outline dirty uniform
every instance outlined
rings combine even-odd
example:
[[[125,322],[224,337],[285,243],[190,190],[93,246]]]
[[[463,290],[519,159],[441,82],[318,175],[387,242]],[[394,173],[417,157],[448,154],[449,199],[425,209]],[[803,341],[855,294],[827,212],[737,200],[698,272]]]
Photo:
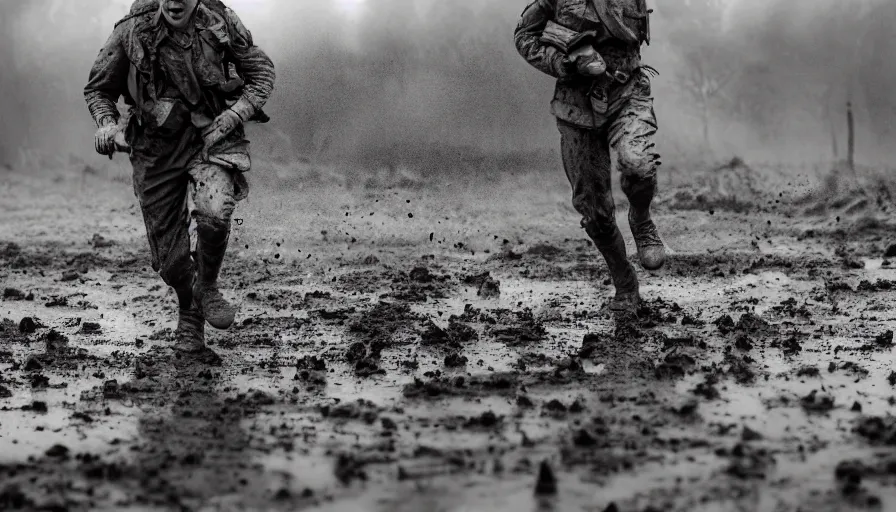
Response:
[[[650,74],[655,73],[652,68],[642,67],[640,49],[642,43],[649,43],[649,15],[643,0],[536,0],[525,9],[515,31],[515,43],[520,54],[535,68],[558,79],[550,111],[556,117],[561,138],[561,150],[564,167],[573,190],[573,206],[583,216],[582,225],[604,255],[618,291],[638,286],[634,270],[627,261],[624,242],[615,222],[615,207],[611,190],[611,150],[615,151],[623,189],[631,204],[633,214],[646,218],[656,189],[659,155],[655,152],[654,138],[657,128],[651,93]],[[606,63],[607,73],[598,78],[578,74],[576,65],[569,60],[563,44],[565,39],[575,38],[588,34],[590,43]]]
[[[201,0],[194,15],[190,30],[179,32],[169,28],[161,14],[158,0],[137,0],[126,17],[119,22],[94,63],[85,92],[88,108],[99,127],[107,119],[118,120],[117,99],[123,96],[131,111],[125,138],[130,146],[134,189],[142,210],[152,255],[152,265],[168,285],[180,289],[192,282],[194,271],[189,245],[187,196],[192,184],[198,239],[197,252],[200,275],[204,271],[216,274],[221,265],[229,236],[231,216],[237,201],[245,198],[248,191],[243,173],[250,169],[249,147],[242,124],[211,149],[207,161],[199,158],[204,142],[202,132],[224,110],[240,102],[252,111],[252,121],[267,121],[262,108],[272,93],[275,75],[273,63],[254,43],[251,35],[234,12],[216,0]]]

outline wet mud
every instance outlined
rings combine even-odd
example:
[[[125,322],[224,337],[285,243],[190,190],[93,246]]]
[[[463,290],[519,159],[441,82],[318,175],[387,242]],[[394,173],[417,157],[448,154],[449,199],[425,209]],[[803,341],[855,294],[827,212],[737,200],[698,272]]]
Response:
[[[610,278],[568,206],[563,185],[540,192],[540,176],[486,185],[445,184],[439,191],[334,187],[289,191],[259,187],[252,192],[267,197],[241,205],[222,282],[240,310],[236,326],[225,332],[208,329],[208,351],[187,356],[171,351],[176,301],[150,268],[140,219],[124,186],[108,186],[90,197],[70,191],[63,180],[17,177],[2,190],[0,262],[0,510],[521,510],[544,511],[887,510],[896,506],[896,482],[892,305],[896,290],[891,219],[836,212],[732,207],[658,202],[656,219],[672,253],[667,268],[655,273],[638,268],[645,302],[635,317],[614,317],[607,309]],[[619,221],[631,247],[623,210]]]

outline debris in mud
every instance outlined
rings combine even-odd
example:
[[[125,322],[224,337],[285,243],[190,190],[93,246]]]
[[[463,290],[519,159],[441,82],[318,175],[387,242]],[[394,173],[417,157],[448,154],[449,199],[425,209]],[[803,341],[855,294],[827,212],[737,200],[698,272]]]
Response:
[[[29,405],[22,406],[22,410],[35,412],[40,413],[44,413],[48,412],[48,407],[46,402],[40,401],[34,401]]]
[[[874,339],[875,344],[879,347],[884,348],[890,348],[893,346],[894,336],[894,332],[891,330],[889,330],[877,336]]]
[[[672,302],[668,302],[660,298],[650,300],[645,300],[641,302],[636,315],[642,327],[647,328],[653,328],[662,324],[676,324],[678,320],[674,313],[680,312],[683,309],[676,303]]]
[[[868,440],[871,444],[875,445],[896,446],[896,417],[888,416],[886,417],[872,416],[862,418],[857,421],[853,431]]]
[[[423,283],[429,283],[433,281],[435,277],[428,268],[424,267],[416,267],[410,271],[409,276],[411,280],[416,282]]]
[[[372,309],[363,313],[350,324],[349,332],[359,340],[352,344],[346,352],[345,359],[355,365],[356,374],[365,377],[377,374],[384,374],[384,370],[380,369],[378,363],[382,350],[396,343],[396,336],[406,333],[414,326],[419,317],[413,313],[407,304],[400,304],[380,302]]]
[[[20,333],[25,334],[31,334],[37,331],[38,325],[34,319],[30,317],[24,317],[20,322],[18,328]]]
[[[520,311],[499,310],[495,311],[496,317],[496,325],[490,328],[489,332],[497,341],[512,346],[516,346],[540,341],[546,336],[547,331],[541,322],[535,319],[531,308]]]
[[[744,426],[741,435],[742,441],[747,442],[762,440],[763,436],[758,432],[745,425]]]
[[[452,368],[465,366],[468,362],[468,358],[458,353],[453,353],[445,357],[444,363],[446,367],[452,367]]]
[[[727,314],[720,317],[713,322],[717,327],[722,334],[726,335],[735,330],[735,324],[731,316]]]
[[[0,245],[0,258],[7,259],[12,259],[17,257],[22,253],[21,247],[17,244],[13,242],[2,242]]]
[[[608,342],[601,334],[593,333],[589,333],[584,336],[582,346],[576,355],[581,359],[587,359],[606,346]]]
[[[734,346],[738,349],[747,352],[752,350],[754,346],[753,342],[749,336],[745,334],[741,334],[736,337]]]
[[[720,450],[719,455],[731,457],[731,462],[726,471],[727,474],[742,479],[764,479],[775,465],[776,461],[765,449],[754,447],[751,445],[743,443],[738,443],[729,453],[725,450]]]
[[[723,363],[722,373],[733,377],[738,384],[751,384],[755,381],[756,373],[753,367],[754,360],[748,356],[736,357],[730,353],[725,355]]]
[[[696,366],[696,360],[692,357],[686,354],[678,353],[673,351],[665,357],[662,363],[655,369],[654,374],[657,379],[675,379],[684,377],[690,370]]]
[[[557,494],[557,479],[548,461],[546,460],[541,463],[535,486],[534,493],[537,495],[553,495]]]
[[[68,348],[67,346],[69,341],[67,337],[54,329],[50,329],[44,337],[46,344],[46,352],[49,354],[54,354],[63,352]]]
[[[47,457],[59,459],[68,459],[70,450],[65,445],[56,444],[47,450],[45,454]]]
[[[321,413],[324,417],[336,419],[350,420],[355,419],[361,419],[366,424],[371,425],[378,419],[380,410],[374,403],[363,399],[359,399],[355,401],[343,403],[335,406],[325,406],[321,407]]]
[[[500,425],[503,421],[503,416],[501,417],[497,416],[493,411],[484,411],[481,415],[468,418],[468,419],[464,425],[464,427],[468,429],[473,428],[485,428],[489,429]]]
[[[295,367],[299,370],[322,371],[327,371],[326,365],[324,359],[320,358],[316,356],[308,356],[306,355],[298,360]]]
[[[697,340],[694,336],[690,334],[678,337],[670,337],[664,333],[660,333],[659,340],[661,340],[663,344],[663,350],[666,350],[682,348],[697,348],[702,350],[706,350],[708,346],[704,340]]]
[[[774,327],[767,322],[752,313],[744,313],[740,318],[735,326],[735,330],[744,332],[749,334],[761,336],[766,335],[773,334],[775,331]]]
[[[92,335],[103,333],[100,324],[93,322],[84,322],[81,327],[79,331],[81,334]]]
[[[543,409],[545,414],[556,419],[561,418],[566,416],[568,409],[563,403],[556,399],[552,399],[544,405]]]
[[[95,249],[106,248],[111,247],[115,245],[113,241],[107,239],[98,233],[93,235],[90,241],[90,245]]]
[[[699,407],[699,403],[696,399],[688,398],[681,403],[672,407],[671,409],[674,414],[685,417],[694,415]]]
[[[896,282],[882,279],[879,279],[873,283],[866,280],[862,280],[857,287],[857,291],[871,292],[886,291],[893,290],[896,286]]]
[[[35,503],[27,497],[18,485],[14,484],[9,484],[0,489],[0,510],[20,510],[33,509],[37,508]]]
[[[3,300],[25,300],[26,294],[20,290],[15,288],[5,288],[3,294]]]
[[[490,276],[488,276],[480,285],[477,292],[478,296],[488,299],[496,298],[500,297],[500,282]]]
[[[7,387],[0,385],[0,398],[9,398],[13,396],[12,392],[7,388]]]
[[[825,392],[817,390],[813,390],[810,394],[800,399],[802,408],[808,412],[817,413],[828,412],[834,408],[834,398],[829,394]]]
[[[772,348],[780,348],[782,352],[785,356],[792,356],[797,354],[802,351],[802,346],[795,336],[782,340],[779,339],[772,342],[769,346]]]
[[[346,486],[350,485],[354,480],[367,481],[368,476],[364,469],[366,463],[353,455],[344,453],[338,455],[334,469],[334,474],[339,482]]]
[[[406,385],[403,390],[403,395],[407,398],[439,398],[447,396],[488,396],[492,395],[507,396],[513,396],[516,391],[519,381],[519,375],[512,373],[494,373],[483,376],[465,377],[467,376],[439,377],[426,381],[416,378],[413,383]]]
[[[64,271],[61,278],[61,282],[67,282],[74,281],[80,278],[81,274],[75,270]]]
[[[692,316],[688,314],[686,314],[682,317],[680,322],[682,326],[688,326],[701,327],[705,326],[706,322]]]
[[[717,379],[711,375],[707,375],[704,382],[698,383],[692,391],[694,394],[708,400],[714,400],[718,399],[722,396],[715,385],[717,384]]]
[[[817,367],[811,366],[807,366],[799,369],[796,374],[797,377],[806,377],[815,378],[820,376],[820,371]]]
[[[832,373],[838,370],[844,371],[857,379],[861,379],[867,377],[870,372],[861,366],[851,361],[846,361],[839,364],[833,362],[829,363],[828,372]]]

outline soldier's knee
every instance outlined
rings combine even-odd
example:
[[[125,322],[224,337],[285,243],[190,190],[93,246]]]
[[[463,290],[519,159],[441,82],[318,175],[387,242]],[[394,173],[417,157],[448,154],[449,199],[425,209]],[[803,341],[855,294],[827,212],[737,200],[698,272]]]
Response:
[[[196,184],[196,191],[194,197],[195,210],[198,216],[225,221],[229,222],[235,209],[236,203],[232,184],[228,187],[214,183],[200,182]]]
[[[638,181],[655,179],[659,165],[659,155],[647,148],[626,148],[619,152],[617,162],[618,167],[622,176],[630,180]]]

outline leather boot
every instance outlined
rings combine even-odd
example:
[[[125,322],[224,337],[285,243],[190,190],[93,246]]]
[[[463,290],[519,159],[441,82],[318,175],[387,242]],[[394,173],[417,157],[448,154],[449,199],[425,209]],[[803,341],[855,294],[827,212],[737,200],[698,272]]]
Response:
[[[197,217],[197,229],[198,241],[197,245],[198,277],[193,288],[195,298],[201,312],[207,322],[217,329],[227,329],[233,324],[236,312],[236,308],[226,301],[219,290],[217,281],[228,244],[230,227],[229,222],[205,217]]]
[[[195,306],[189,309],[181,309],[179,312],[179,318],[177,327],[175,331],[175,342],[174,349],[178,351],[190,353],[196,353],[202,351],[206,348],[204,334],[204,320],[201,313]]]
[[[623,176],[622,185],[630,204],[628,218],[632,234],[637,247],[638,254],[641,265],[648,270],[657,270],[663,267],[666,259],[665,248],[657,229],[650,215],[650,206],[656,192],[656,179],[635,179]]]
[[[629,216],[629,221],[634,240],[636,244],[639,257],[642,266],[648,270],[657,270],[663,267],[666,259],[665,248],[663,243],[660,237],[656,226],[648,214],[648,219],[637,224],[633,219],[633,215],[630,209]]]
[[[615,297],[611,301],[609,306],[612,311],[636,313],[640,303],[639,285],[635,269],[628,260],[624,240],[618,228],[614,225],[611,233],[599,237],[594,237],[596,245],[606,262],[616,291]]]

